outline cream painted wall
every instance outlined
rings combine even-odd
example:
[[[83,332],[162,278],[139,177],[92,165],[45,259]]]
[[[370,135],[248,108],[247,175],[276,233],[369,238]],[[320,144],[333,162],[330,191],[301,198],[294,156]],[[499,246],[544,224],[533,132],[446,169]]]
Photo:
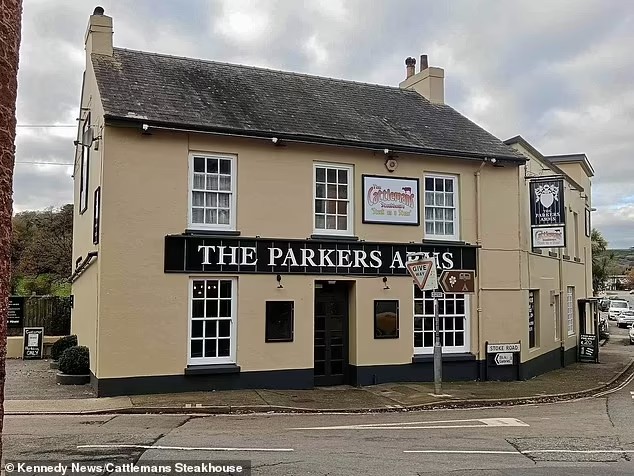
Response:
[[[78,259],[84,259],[91,250],[101,252],[100,245],[93,245],[94,190],[101,185],[102,179],[103,157],[105,149],[104,140],[100,140],[98,150],[93,146],[90,151],[88,173],[88,204],[85,212],[80,214],[81,151],[81,147],[76,148],[74,160],[74,203],[73,236],[73,267]],[[91,372],[97,373],[98,359],[98,350],[96,346],[98,329],[99,271],[101,260],[100,255],[87,271],[81,275],[72,285],[72,293],[75,297],[71,320],[71,332],[77,334],[79,344],[89,347]],[[103,134],[103,109],[92,67],[90,63],[85,74],[83,95],[81,103],[82,109],[80,115],[83,119],[90,113],[95,138]],[[81,141],[81,132],[77,138]]]
[[[386,175],[384,157],[365,152],[291,145],[283,149],[262,142],[163,132],[145,136],[135,129],[108,127],[106,131],[108,156],[103,181],[102,245],[101,258],[99,345],[101,358],[98,377],[181,373],[186,364],[188,276],[163,273],[164,235],[182,233],[187,226],[188,172],[188,154],[190,150],[237,155],[238,179],[237,227],[243,236],[306,238],[312,234],[312,186],[313,161],[355,165],[355,185],[360,186],[362,173]],[[284,290],[278,293],[272,276],[239,276],[238,362],[245,371],[312,367],[312,336],[313,276],[289,276],[284,278]],[[410,278],[390,278],[390,293],[401,301],[400,336],[399,340],[373,340],[372,295],[385,296],[381,279],[356,279],[351,325],[358,329],[351,346],[351,364],[410,363],[413,349],[412,287]],[[475,241],[475,164],[465,161],[407,156],[399,159],[398,176],[422,177],[425,172],[453,173],[459,176],[463,240]],[[295,343],[264,344],[263,321],[264,300],[279,295],[293,296],[297,307]],[[355,234],[368,241],[421,241],[423,227],[400,227],[362,224],[362,202],[357,198],[355,202]],[[355,189],[354,196],[359,198],[360,190]]]
[[[188,181],[188,159],[190,151],[237,155],[237,228],[243,236],[304,239],[312,234],[312,199],[313,163],[320,162],[354,165],[354,234],[367,241],[421,242],[424,226],[415,227],[363,224],[360,189],[363,174],[386,175],[383,154],[349,149],[291,144],[281,148],[262,141],[162,131],[143,136],[137,128],[107,127],[104,133],[107,156],[102,189],[102,238],[98,268],[99,279],[99,378],[182,373],[186,365],[189,276],[163,273],[164,235],[182,233],[187,227]],[[481,358],[484,341],[523,341],[522,361],[558,347],[554,339],[554,320],[541,317],[548,314],[550,289],[559,289],[558,260],[528,253],[528,194],[523,169],[485,166],[481,171],[481,229],[480,274],[482,321],[478,324],[477,297],[471,298],[471,350]],[[278,291],[273,276],[239,276],[237,359],[243,371],[312,368],[314,276],[284,276],[284,289]],[[413,350],[412,288],[410,278],[390,278],[390,291],[385,291],[380,279],[356,279],[351,296],[351,325],[350,363],[358,365],[410,363]],[[423,178],[425,173],[457,174],[459,182],[460,238],[467,242],[476,242],[476,172],[481,163],[463,160],[401,155],[396,176]],[[276,298],[293,299],[296,305],[295,341],[291,343],[264,343],[264,302]],[[400,300],[400,339],[378,341],[373,338],[372,307],[374,298],[386,296]],[[527,296],[530,288],[540,289],[540,348],[528,352]],[[564,286],[575,285],[577,298],[585,295],[584,265],[567,261],[564,265]],[[568,201],[574,210],[581,205],[572,192]],[[539,165],[531,161],[527,168],[537,170]],[[89,329],[80,332],[91,340]],[[565,345],[574,346],[574,336]]]

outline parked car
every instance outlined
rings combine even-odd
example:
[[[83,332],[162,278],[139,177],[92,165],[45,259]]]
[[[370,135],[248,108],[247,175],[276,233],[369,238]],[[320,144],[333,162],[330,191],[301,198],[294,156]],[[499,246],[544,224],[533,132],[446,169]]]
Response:
[[[629,336],[630,344],[634,344],[634,326],[632,325],[630,325],[629,328]]]
[[[630,325],[634,324],[634,309],[627,309],[622,311],[617,317],[617,327],[627,327]]]
[[[608,312],[608,318],[611,320],[617,320],[619,314],[623,311],[629,309],[629,304],[626,300],[618,299],[612,299],[610,302],[610,306]]]

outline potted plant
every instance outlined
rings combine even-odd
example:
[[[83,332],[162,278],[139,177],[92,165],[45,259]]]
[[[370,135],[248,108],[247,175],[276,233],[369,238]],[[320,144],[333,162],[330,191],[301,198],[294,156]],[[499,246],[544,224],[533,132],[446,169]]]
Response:
[[[57,383],[64,385],[82,385],[90,382],[89,357],[89,349],[84,346],[74,346],[66,349],[59,358],[59,370],[56,375]]]
[[[70,335],[61,338],[52,344],[50,352],[51,357],[50,368],[53,369],[59,369],[59,359],[64,351],[69,348],[78,345],[77,335]]]

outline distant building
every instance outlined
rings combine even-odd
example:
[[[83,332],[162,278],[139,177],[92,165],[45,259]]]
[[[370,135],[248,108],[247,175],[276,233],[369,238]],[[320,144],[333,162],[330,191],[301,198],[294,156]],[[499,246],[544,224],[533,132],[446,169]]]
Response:
[[[74,257],[72,330],[90,350],[90,370],[98,396],[234,388],[308,388],[325,385],[433,380],[434,298],[414,287],[405,265],[418,257],[437,257],[439,270],[475,271],[475,293],[459,286],[439,298],[445,380],[526,379],[576,360],[579,335],[587,329],[582,299],[592,295],[590,224],[592,168],[584,155],[545,157],[519,136],[504,143],[444,103],[444,70],[428,66],[424,56],[417,73],[414,59],[408,57],[406,77],[399,88],[114,48],[112,20],[98,8],[89,20],[75,175]],[[531,228],[531,213],[537,202],[528,195],[536,179],[542,179],[540,214],[547,220],[554,202],[562,225]],[[487,344],[522,344],[514,359],[487,354]],[[553,248],[531,247],[536,237]]]

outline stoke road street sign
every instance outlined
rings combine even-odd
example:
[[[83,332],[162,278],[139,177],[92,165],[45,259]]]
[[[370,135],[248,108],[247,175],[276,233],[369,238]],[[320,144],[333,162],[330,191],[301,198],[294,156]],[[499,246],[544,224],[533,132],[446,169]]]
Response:
[[[409,262],[406,265],[409,272],[412,276],[419,289],[424,290],[422,291],[437,289],[438,285],[436,265],[436,262],[434,258],[425,259]]]
[[[441,275],[440,280],[440,287],[447,293],[475,293],[475,272],[471,270],[444,270]]]

